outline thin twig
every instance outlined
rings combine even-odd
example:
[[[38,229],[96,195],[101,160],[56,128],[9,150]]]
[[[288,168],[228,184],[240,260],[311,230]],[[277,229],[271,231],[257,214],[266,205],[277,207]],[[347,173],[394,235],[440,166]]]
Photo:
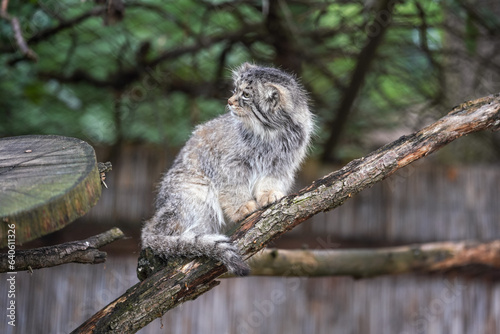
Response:
[[[21,52],[25,57],[34,61],[38,61],[38,57],[36,54],[28,45],[24,39],[19,21],[17,17],[13,17],[8,14],[7,10],[8,4],[8,0],[2,0],[0,12],[0,17],[10,22],[14,34],[14,38],[18,47]]]
[[[8,16],[7,11],[8,4],[9,0],[2,0],[1,7],[0,15],[3,17]]]
[[[29,47],[24,39],[18,19],[16,17],[12,17],[11,20],[11,25],[14,32],[14,36],[17,44],[21,52],[28,58],[32,60],[37,61],[38,57],[34,51],[30,48]]]

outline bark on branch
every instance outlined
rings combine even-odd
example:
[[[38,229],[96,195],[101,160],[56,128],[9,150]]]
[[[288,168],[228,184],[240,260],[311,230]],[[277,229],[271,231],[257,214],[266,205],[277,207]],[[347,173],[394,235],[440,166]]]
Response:
[[[386,178],[399,169],[437,150],[455,139],[473,132],[490,129],[497,131],[500,127],[500,93],[465,103],[453,109],[447,116],[411,135],[405,136],[360,159],[354,160],[343,168],[316,181],[296,194],[289,195],[280,201],[249,216],[232,235],[243,253],[250,257],[271,241],[315,214],[338,207],[355,194]],[[223,266],[209,259],[180,260],[175,264],[170,264],[129,289],[124,294],[101,310],[76,329],[73,333],[134,333],[156,318],[185,301],[193,299],[217,285],[215,279],[226,271]]]
[[[383,275],[392,275],[413,272],[447,272],[470,265],[483,265],[496,270],[500,270],[500,240],[482,243],[472,241],[460,242],[441,242],[372,249],[339,249],[317,250],[293,250],[265,249],[253,256],[249,261],[252,276],[306,276],[310,277],[327,276],[351,276],[355,278],[365,278]]]
[[[105,262],[106,258],[106,252],[99,251],[98,248],[124,237],[123,233],[119,228],[114,228],[108,231],[84,240],[74,241],[53,246],[42,247],[35,249],[15,251],[14,266],[12,268],[8,260],[11,260],[9,252],[0,254],[0,272],[19,271],[38,269],[55,266],[71,262],[93,264]]]

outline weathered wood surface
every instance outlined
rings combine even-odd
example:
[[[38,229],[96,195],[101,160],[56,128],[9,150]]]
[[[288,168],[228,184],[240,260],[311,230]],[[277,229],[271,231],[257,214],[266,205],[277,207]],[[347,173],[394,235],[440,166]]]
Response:
[[[251,256],[266,246],[269,242],[317,213],[338,207],[355,194],[393,174],[397,170],[439,149],[453,140],[473,132],[484,130],[498,130],[500,126],[500,94],[486,97],[465,103],[455,108],[447,115],[436,122],[411,135],[405,136],[360,159],[353,161],[340,170],[332,173],[316,181],[296,194],[287,196],[280,201],[249,216],[231,236],[245,255]],[[208,259],[202,259],[193,261],[183,261],[174,268],[164,268],[132,287],[123,295],[98,312],[72,333],[133,333],[164,313],[185,301],[193,299],[217,285],[215,278],[226,272],[225,268]]]
[[[15,240],[18,245],[60,229],[77,218],[85,214],[91,207],[95,205],[101,194],[100,178],[93,148],[85,142],[79,139],[56,136],[21,136],[0,139],[0,247],[7,246],[7,231],[15,224]]]

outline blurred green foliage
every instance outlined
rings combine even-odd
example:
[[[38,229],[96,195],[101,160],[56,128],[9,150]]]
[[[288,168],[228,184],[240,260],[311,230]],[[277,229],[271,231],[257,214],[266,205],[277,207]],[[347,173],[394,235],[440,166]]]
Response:
[[[226,99],[231,95],[230,69],[246,61],[276,65],[295,72],[309,91],[313,108],[318,117],[317,151],[329,150],[323,145],[337,116],[339,102],[349,89],[353,71],[359,63],[362,50],[378,32],[384,30],[385,34],[351,108],[348,120],[343,127],[342,143],[335,153],[340,159],[361,155],[375,143],[366,143],[365,136],[373,130],[390,131],[403,125],[410,128],[421,124],[407,120],[427,117],[436,118],[451,105],[446,83],[449,33],[446,29],[450,15],[454,14],[453,22],[464,27],[463,45],[469,56],[477,53],[478,41],[487,29],[497,31],[499,20],[488,14],[485,29],[478,25],[478,12],[469,13],[460,1],[357,1],[168,1],[114,1],[116,9],[93,1],[32,0],[28,2],[9,2],[8,16],[19,19],[24,40],[39,58],[37,62],[29,60],[19,47],[10,18],[0,20],[0,136],[28,134],[57,134],[79,137],[92,143],[110,145],[124,141],[151,142],[178,148],[186,140],[195,125],[224,112]]]

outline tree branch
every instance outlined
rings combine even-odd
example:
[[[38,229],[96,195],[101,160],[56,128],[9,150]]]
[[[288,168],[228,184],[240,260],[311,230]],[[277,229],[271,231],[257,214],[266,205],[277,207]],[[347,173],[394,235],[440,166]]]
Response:
[[[71,74],[62,74],[56,71],[39,71],[38,76],[42,79],[54,79],[64,83],[78,83],[85,82],[97,87],[109,87],[119,91],[123,90],[129,85],[149,73],[144,69],[149,68],[154,68],[163,62],[174,59],[186,54],[196,53],[201,50],[210,48],[218,43],[236,41],[244,39],[246,34],[250,32],[262,34],[257,23],[252,25],[248,25],[235,32],[226,32],[215,36],[205,37],[193,44],[165,51],[154,58],[149,60],[144,59],[140,65],[129,66],[110,73],[103,79],[99,78],[80,68],[75,69]],[[174,87],[172,90],[179,88],[182,92],[183,87]]]
[[[330,210],[343,204],[346,200],[362,190],[384,179],[402,167],[437,150],[455,139],[473,132],[490,129],[497,131],[500,127],[500,93],[465,103],[455,108],[446,116],[412,135],[404,136],[361,159],[353,161],[340,170],[332,173],[316,181],[296,194],[289,195],[278,202],[247,217],[232,235],[242,252],[249,257],[261,249],[272,240],[319,212]],[[133,333],[184,301],[193,299],[217,285],[215,279],[226,271],[223,266],[210,259],[202,258],[195,260],[182,259],[173,261],[146,279],[130,288],[127,292],[98,312],[72,333]]]
[[[29,44],[35,44],[45,40],[59,33],[60,32],[73,27],[81,23],[89,18],[102,16],[106,9],[104,6],[97,6],[80,15],[70,19],[65,19],[60,21],[59,24],[53,27],[47,28],[38,32],[29,38],[28,41]]]
[[[261,24],[248,24],[235,31],[229,31],[221,34],[209,36],[205,36],[200,40],[193,44],[162,52],[157,57],[150,60],[147,65],[151,67],[154,67],[167,60],[174,59],[186,54],[190,54],[205,49],[212,47],[212,46],[222,42],[227,43],[235,41],[241,41],[249,33],[253,33],[262,36],[265,34],[262,30]]]
[[[106,252],[99,251],[98,248],[124,237],[123,233],[119,228],[114,228],[108,231],[81,241],[73,241],[53,246],[43,247],[35,249],[16,251],[14,261],[14,268],[9,266],[9,253],[4,253],[0,254],[0,272],[19,271],[29,270],[50,267],[72,262],[93,264],[105,262],[106,258]]]
[[[486,243],[481,243],[472,241],[456,242],[441,242],[393,247],[370,249],[339,249],[317,250],[297,250],[265,249],[254,255],[249,261],[252,276],[306,276],[310,277],[327,276],[351,276],[355,278],[364,278],[413,272],[440,272],[453,270],[468,265],[484,265],[496,270],[500,269],[500,239]],[[232,277],[227,274],[223,277]]]

